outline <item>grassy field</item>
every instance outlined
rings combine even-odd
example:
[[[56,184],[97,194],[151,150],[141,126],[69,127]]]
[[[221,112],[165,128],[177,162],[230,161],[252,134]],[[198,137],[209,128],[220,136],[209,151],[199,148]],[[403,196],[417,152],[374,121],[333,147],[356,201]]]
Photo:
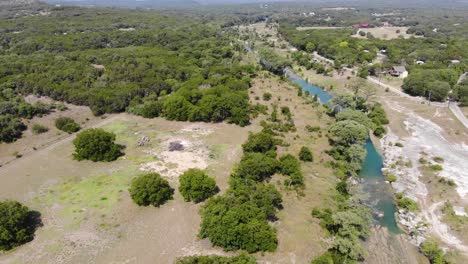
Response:
[[[367,33],[371,33],[373,36],[377,38],[386,40],[393,39],[400,37],[407,39],[411,37],[420,37],[411,34],[407,34],[408,27],[377,27],[375,28],[360,28],[358,32],[352,37],[362,38],[366,38],[366,36],[361,36],[359,35],[359,31],[362,31],[367,34]],[[399,31],[399,33],[396,32]]]
[[[209,242],[197,240],[197,235],[200,218],[198,214],[199,205],[185,203],[179,193],[175,193],[175,199],[158,208],[142,208],[133,204],[127,191],[132,178],[141,173],[143,165],[152,162],[161,161],[161,165],[177,170],[178,162],[160,156],[166,151],[168,140],[181,140],[188,143],[197,142],[194,146],[206,148],[209,154],[205,160],[209,174],[216,179],[221,189],[225,189],[231,168],[240,158],[241,150],[240,145],[246,140],[248,131],[259,129],[255,125],[245,128],[227,124],[213,124],[178,122],[171,122],[161,119],[146,119],[125,114],[120,114],[107,118],[102,127],[106,130],[116,133],[118,143],[126,145],[125,156],[114,162],[109,163],[79,162],[71,158],[73,136],[31,153],[0,168],[0,176],[3,180],[0,190],[0,199],[17,199],[41,213],[44,226],[39,229],[34,240],[10,253],[0,256],[0,262],[27,263],[93,263],[125,262],[129,259],[145,263],[157,259],[164,263],[171,263],[179,255],[216,252],[223,254],[220,250],[211,248]],[[150,143],[138,148],[136,140],[144,136],[150,137]],[[178,185],[178,178],[169,178],[171,184],[175,189]],[[188,147],[185,152],[189,157],[198,153]],[[148,246],[152,248],[151,253],[147,251]]]

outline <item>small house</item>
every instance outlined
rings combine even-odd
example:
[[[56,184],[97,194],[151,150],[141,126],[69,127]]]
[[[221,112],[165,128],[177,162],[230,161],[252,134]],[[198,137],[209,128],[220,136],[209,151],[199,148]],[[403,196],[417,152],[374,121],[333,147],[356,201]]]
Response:
[[[408,76],[408,72],[404,66],[393,66],[388,72],[391,76],[403,78],[406,78]]]

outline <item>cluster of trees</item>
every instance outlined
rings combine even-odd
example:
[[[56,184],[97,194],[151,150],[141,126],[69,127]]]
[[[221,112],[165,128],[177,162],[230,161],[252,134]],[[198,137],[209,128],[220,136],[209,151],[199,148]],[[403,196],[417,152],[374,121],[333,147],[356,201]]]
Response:
[[[157,173],[148,173],[135,177],[132,181],[129,190],[130,195],[132,199],[137,205],[142,206],[147,206],[151,205],[157,207],[163,204],[167,201],[173,199],[174,189],[169,185],[168,181],[163,178]]]
[[[454,90],[453,96],[459,101],[461,106],[468,106],[468,78],[466,78],[459,83],[460,84],[455,85]]]
[[[46,114],[52,109],[52,106],[38,102],[33,104],[28,103],[11,88],[12,86],[11,82],[4,81],[3,84],[0,77],[0,142],[11,142],[21,137],[23,131],[27,128],[21,119],[32,119],[34,116]]]
[[[312,69],[316,71],[317,74],[322,74],[326,75],[333,70],[329,68],[318,62],[314,62],[313,60],[313,56],[311,54],[302,52],[303,51],[299,51],[297,52],[292,53],[291,58],[300,65],[305,67],[308,70]],[[314,48],[310,48],[310,46],[315,47],[312,42],[308,43],[306,47],[306,51],[314,52]]]
[[[254,257],[250,256],[246,254],[239,254],[241,255],[231,257],[227,257],[214,255],[206,256],[190,256],[177,259],[175,263],[178,264],[255,264],[257,263]]]
[[[268,222],[276,219],[276,212],[283,207],[281,195],[273,185],[265,183],[267,179],[278,171],[279,163],[276,159],[276,139],[269,133],[264,131],[259,133],[249,135],[247,142],[243,145],[244,155],[241,161],[231,175],[230,186],[225,195],[210,198],[201,209],[202,220],[199,237],[204,238],[209,238],[214,245],[222,247],[226,250],[236,250],[241,249],[251,253],[259,251],[275,251],[278,241],[276,235],[276,231]]]
[[[338,94],[331,100],[330,104],[331,110],[330,114],[335,116],[337,122],[331,125],[328,130],[328,136],[333,149],[326,151],[336,160],[332,164],[338,176],[344,177],[357,175],[366,154],[364,147],[364,143],[368,137],[369,130],[373,132],[376,136],[381,136],[386,132],[384,125],[389,123],[384,110],[381,105],[377,103],[371,104],[367,103],[360,97],[349,94]]]
[[[108,132],[102,129],[88,129],[76,135],[78,136],[72,141],[75,147],[75,151],[72,156],[77,160],[90,160],[95,162],[100,161],[106,161],[108,162],[116,160],[119,157],[125,155],[122,151],[124,148],[124,146],[115,143],[115,139],[116,135],[114,133]]]
[[[266,70],[278,75],[283,75],[286,68],[291,66],[291,62],[287,59],[278,55],[275,53],[266,48],[264,48],[259,50],[260,62],[261,66]]]
[[[334,236],[334,240],[330,249],[324,254],[313,260],[311,264],[320,264],[325,263],[330,264],[337,263],[335,264],[351,261],[362,261],[366,255],[366,249],[361,245],[361,241],[365,240],[370,234],[370,226],[372,222],[370,209],[363,205],[353,204],[353,202],[347,201],[342,202],[343,209],[339,209],[334,211],[328,208],[324,209],[319,209],[315,208],[312,212],[312,215],[320,220],[320,225],[326,229],[330,234]]]
[[[459,77],[459,72],[452,69],[439,70],[431,69],[413,70],[410,75],[405,79],[402,87],[405,92],[411,95],[424,97],[432,101],[445,101],[447,98],[450,91],[455,85]]]
[[[127,111],[147,117],[163,116],[171,120],[182,120],[216,122],[227,120],[240,125],[248,125],[250,117],[247,90],[250,85],[250,75],[256,70],[250,65],[240,65],[239,57],[228,35],[220,34],[217,27],[201,22],[196,17],[182,16],[177,18],[149,12],[135,11],[124,12],[110,9],[98,10],[92,9],[57,9],[52,15],[43,17],[39,24],[34,17],[20,17],[17,22],[1,21],[7,32],[21,31],[22,34],[6,33],[0,52],[0,80],[8,83],[15,93],[45,95],[57,100],[89,106],[96,115],[106,113]]]
[[[371,62],[376,56],[379,46],[378,44],[368,40],[351,37],[352,29],[320,30],[311,30],[299,31],[292,25],[286,22],[281,24],[279,31],[282,37],[289,41],[296,48],[301,51],[311,52],[316,51],[320,54],[335,61],[335,67],[340,68],[341,65],[355,66],[365,62]]]
[[[32,211],[27,207],[18,202],[6,200],[8,201],[0,201],[0,251],[9,250],[15,247],[30,241],[33,239],[36,228],[40,225],[40,215],[38,212]]]

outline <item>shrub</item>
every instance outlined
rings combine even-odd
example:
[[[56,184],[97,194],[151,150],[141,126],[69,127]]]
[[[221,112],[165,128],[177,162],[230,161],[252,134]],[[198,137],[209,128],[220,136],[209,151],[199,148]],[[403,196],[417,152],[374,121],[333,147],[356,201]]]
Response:
[[[32,129],[32,133],[35,134],[39,134],[47,132],[49,129],[45,126],[38,124],[33,124]]]
[[[227,257],[214,255],[206,256],[189,256],[180,258],[176,260],[175,264],[255,264],[257,263],[254,257],[250,256],[246,254],[239,254],[241,255],[231,257]]]
[[[395,146],[402,148],[403,146],[403,144],[399,142],[397,142],[396,141]]]
[[[263,95],[263,99],[264,101],[268,101],[271,100],[272,96],[272,94],[267,92],[268,93],[264,93]]]
[[[71,118],[67,117],[58,117],[55,122],[55,126],[60,130],[61,130],[70,134],[76,132],[80,130],[80,126]]]
[[[423,254],[428,258],[431,264],[444,264],[448,263],[445,259],[445,257],[443,251],[438,245],[437,241],[435,241],[432,237],[421,244],[421,248],[420,249]]]
[[[158,207],[163,204],[167,201],[172,199],[174,191],[166,180],[162,178],[159,174],[155,173],[150,173],[141,175],[133,179],[129,191],[132,199],[137,205],[142,206],[147,206],[152,205]]]
[[[20,119],[8,114],[6,115],[0,115],[0,142],[12,142],[21,137],[22,133],[26,128],[26,126],[22,123]]]
[[[220,190],[216,185],[215,180],[211,178],[207,175],[201,170],[197,169],[189,169],[180,176],[179,180],[180,182],[179,191],[187,202],[190,201],[197,203],[201,202],[215,194]]]
[[[9,250],[33,239],[34,233],[38,223],[38,217],[37,213],[29,210],[29,208],[16,201],[2,201],[0,204],[0,250]]]
[[[313,161],[313,157],[312,153],[308,147],[303,146],[300,151],[299,154],[299,159],[302,161],[308,162],[312,162]]]
[[[104,161],[112,161],[123,155],[122,149],[123,151],[124,146],[120,145],[114,143],[115,139],[115,133],[107,132],[102,129],[88,129],[78,134],[77,136],[73,141],[75,148],[75,152],[72,156],[76,159],[79,160]]]
[[[413,200],[407,197],[404,197],[402,193],[397,193],[396,196],[396,200],[398,207],[405,209],[409,211],[414,212],[418,211],[418,204]]]
[[[392,174],[385,174],[385,178],[390,182],[396,182],[397,180],[397,176]]]
[[[429,168],[434,171],[439,171],[443,170],[443,167],[439,164],[432,164],[434,165],[430,165]]]
[[[278,166],[277,160],[266,155],[261,153],[249,153],[244,155],[235,172],[235,175],[242,178],[249,179],[256,181],[261,181],[268,177],[269,177],[276,173]]]

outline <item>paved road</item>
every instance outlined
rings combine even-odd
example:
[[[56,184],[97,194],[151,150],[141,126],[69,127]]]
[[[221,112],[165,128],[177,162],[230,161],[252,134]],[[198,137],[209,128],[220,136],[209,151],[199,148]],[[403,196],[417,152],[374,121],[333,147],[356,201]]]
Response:
[[[449,108],[452,112],[463,125],[467,128],[468,128],[468,120],[461,110],[455,102],[453,102],[449,104]]]

